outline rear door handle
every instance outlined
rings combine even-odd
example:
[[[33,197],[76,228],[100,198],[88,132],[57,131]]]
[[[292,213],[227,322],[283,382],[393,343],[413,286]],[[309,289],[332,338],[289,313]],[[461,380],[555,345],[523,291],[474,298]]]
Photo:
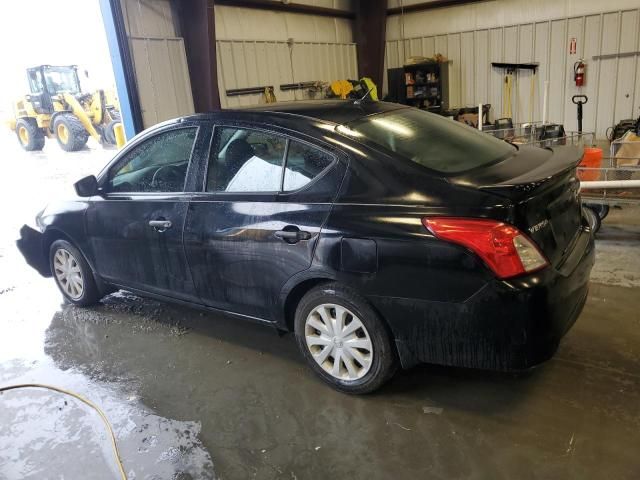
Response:
[[[155,229],[159,232],[163,232],[172,227],[172,222],[168,220],[151,220],[148,225]]]
[[[295,243],[301,240],[309,240],[311,237],[311,233],[306,231],[294,230],[281,230],[275,232],[275,236],[281,239],[290,243]]]

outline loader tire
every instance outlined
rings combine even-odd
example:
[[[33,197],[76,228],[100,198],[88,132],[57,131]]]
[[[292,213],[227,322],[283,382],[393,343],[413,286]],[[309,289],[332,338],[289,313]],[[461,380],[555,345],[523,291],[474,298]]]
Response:
[[[111,145],[116,145],[116,140],[114,128],[117,124],[122,122],[119,120],[113,120],[107,124],[104,128],[104,140],[106,144]]]
[[[37,125],[35,120],[28,118],[23,118],[16,121],[16,134],[19,142],[23,149],[27,151],[39,151],[43,149],[45,142],[45,137],[43,132]]]
[[[77,151],[81,149],[86,145],[88,138],[88,133],[78,118],[74,115],[70,113],[62,113],[55,118],[53,129],[59,144],[62,149],[66,151]]]

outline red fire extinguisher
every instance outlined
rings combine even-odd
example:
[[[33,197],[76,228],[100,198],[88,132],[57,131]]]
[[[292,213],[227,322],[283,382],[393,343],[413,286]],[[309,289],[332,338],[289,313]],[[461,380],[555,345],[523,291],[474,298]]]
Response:
[[[574,77],[575,83],[577,87],[580,87],[584,85],[585,73],[585,65],[582,60],[580,60],[574,64]]]

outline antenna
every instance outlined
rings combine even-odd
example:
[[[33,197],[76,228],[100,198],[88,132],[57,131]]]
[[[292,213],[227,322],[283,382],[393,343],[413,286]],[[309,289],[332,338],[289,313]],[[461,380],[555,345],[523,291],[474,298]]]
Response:
[[[373,89],[375,87],[371,87],[360,99],[356,99],[353,103],[355,104],[353,105],[359,105],[363,102]]]

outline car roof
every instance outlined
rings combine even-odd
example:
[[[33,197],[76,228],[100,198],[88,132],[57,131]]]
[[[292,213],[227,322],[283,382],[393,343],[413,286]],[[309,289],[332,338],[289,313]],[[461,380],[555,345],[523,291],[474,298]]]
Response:
[[[356,103],[352,100],[347,100],[335,99],[333,100],[319,100],[284,102],[280,102],[260,105],[247,108],[243,108],[225,111],[258,112],[263,112],[271,114],[285,114],[301,116],[326,122],[337,124],[344,124],[371,115],[408,107],[404,105],[377,101],[364,101],[361,103]]]

